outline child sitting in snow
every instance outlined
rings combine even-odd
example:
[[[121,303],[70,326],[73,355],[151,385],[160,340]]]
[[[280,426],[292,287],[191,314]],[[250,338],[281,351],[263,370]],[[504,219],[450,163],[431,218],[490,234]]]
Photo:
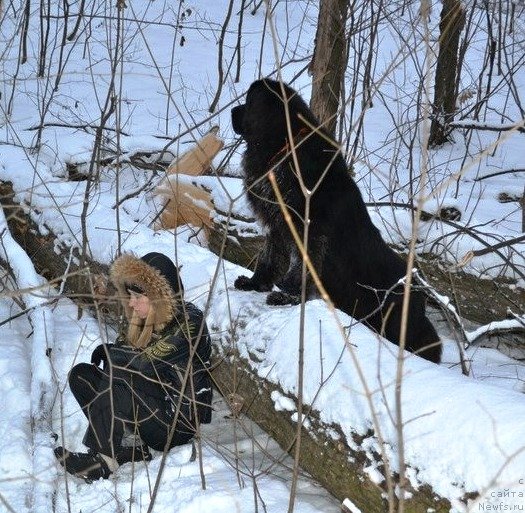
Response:
[[[92,352],[91,363],[79,363],[72,368],[69,377],[69,387],[90,423],[82,442],[89,448],[87,453],[74,453],[62,447],[55,448],[55,455],[68,472],[89,481],[107,477],[121,464],[134,460],[150,461],[150,448],[161,451],[189,442],[195,434],[197,423],[210,423],[211,417],[212,387],[208,371],[211,348],[208,330],[201,311],[183,300],[183,287],[176,267],[168,257],[159,253],[148,253],[140,259],[129,254],[117,258],[111,266],[110,277],[116,287],[124,308],[129,325],[124,344],[101,344]],[[122,441],[126,428],[139,435],[144,445],[124,447]]]

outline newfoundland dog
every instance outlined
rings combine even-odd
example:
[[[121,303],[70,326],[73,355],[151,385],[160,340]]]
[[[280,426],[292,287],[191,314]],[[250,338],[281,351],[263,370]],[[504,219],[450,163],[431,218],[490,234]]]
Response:
[[[362,321],[392,342],[399,344],[404,289],[399,282],[406,274],[406,264],[385,242],[371,220],[359,190],[348,169],[339,147],[334,143],[297,92],[285,84],[269,79],[262,79],[253,83],[247,92],[246,103],[231,109],[233,130],[244,138],[246,147],[243,159],[244,183],[252,209],[266,230],[266,242],[252,277],[240,276],[235,280],[235,288],[243,290],[271,291],[275,284],[281,289],[267,295],[267,304],[296,304],[300,301],[302,269],[302,259],[269,178],[269,172],[273,172],[277,186],[298,233],[302,238],[306,219],[308,223],[307,251],[314,267],[336,307]],[[421,291],[411,290],[405,346],[409,350],[433,362],[440,363],[442,349],[439,337],[425,314],[425,297]],[[308,275],[306,290],[307,300],[319,295],[312,278]]]

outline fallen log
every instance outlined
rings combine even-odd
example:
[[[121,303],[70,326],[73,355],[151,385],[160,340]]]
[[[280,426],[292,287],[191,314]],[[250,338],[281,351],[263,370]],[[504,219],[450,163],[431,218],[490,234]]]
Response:
[[[359,449],[359,439],[347,440],[337,425],[327,425],[319,420],[319,414],[313,407],[308,414],[310,424],[308,430],[303,429],[300,465],[340,500],[350,496],[354,503],[368,513],[383,513],[386,509],[384,486],[371,482],[364,470],[367,460],[364,452]],[[85,268],[81,269],[71,260],[69,248],[57,248],[55,236],[50,232],[41,236],[38,228],[20,206],[13,201],[13,192],[8,184],[3,183],[0,188],[1,203],[7,214],[9,227],[13,236],[26,251],[34,263],[36,270],[51,282],[64,281],[64,293],[84,307],[95,307],[110,318],[115,320],[118,301],[114,301],[105,289],[108,267],[98,262],[88,260]],[[288,412],[276,410],[272,393],[285,394],[275,383],[258,375],[248,361],[238,356],[227,345],[218,347],[213,364],[213,376],[218,389],[224,397],[241,397],[242,411],[269,433],[288,452],[294,447],[297,426]],[[437,513],[449,512],[450,504],[447,500],[437,497],[430,487],[423,487],[418,490],[411,490],[412,496],[405,505],[406,513],[420,513],[431,508]],[[69,279],[73,275],[76,279]]]
[[[301,443],[300,466],[310,474],[322,485],[341,501],[348,497],[365,512],[370,513],[383,513],[388,511],[385,483],[379,485],[371,481],[364,471],[364,467],[371,463],[363,451],[356,449],[360,441],[357,435],[354,440],[347,440],[337,425],[327,425],[319,421],[319,413],[312,409],[307,408],[309,421],[308,429],[303,428],[301,434]],[[225,397],[232,394],[241,399],[244,406],[242,411],[258,424],[261,428],[274,438],[285,451],[292,453],[296,439],[296,424],[292,421],[289,413],[276,411],[272,394],[276,393],[296,402],[296,397],[284,395],[281,389],[273,383],[258,376],[251,368],[250,363],[236,356],[226,355],[216,363],[213,375]],[[450,511],[450,502],[437,496],[429,486],[416,490],[410,489],[411,499],[405,502],[405,513],[418,513],[429,511],[444,513]],[[334,438],[333,432],[338,433],[338,438]]]

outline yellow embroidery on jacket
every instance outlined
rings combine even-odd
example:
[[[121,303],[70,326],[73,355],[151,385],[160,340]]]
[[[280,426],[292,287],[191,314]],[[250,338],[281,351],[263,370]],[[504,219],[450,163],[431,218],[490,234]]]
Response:
[[[181,323],[175,331],[163,337],[149,345],[143,350],[142,356],[152,358],[162,359],[171,353],[177,351],[177,347],[172,343],[171,344],[170,339],[182,333],[189,342],[195,334],[196,327],[194,323],[187,320],[185,322]]]
[[[179,324],[179,327],[176,333],[176,335],[181,331],[188,341],[189,340],[196,334],[195,329],[196,327],[194,323],[188,320],[186,320],[181,324]]]
[[[148,357],[153,358],[161,359],[165,357],[176,350],[176,348],[173,344],[169,342],[169,336],[163,338],[159,340],[153,344],[148,346],[143,350],[143,354]]]

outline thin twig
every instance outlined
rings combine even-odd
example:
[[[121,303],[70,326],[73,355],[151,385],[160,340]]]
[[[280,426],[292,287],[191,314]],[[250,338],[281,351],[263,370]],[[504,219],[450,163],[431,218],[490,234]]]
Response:
[[[525,168],[519,168],[517,169],[511,169],[493,173],[479,177],[475,177],[474,181],[479,181],[497,176],[505,175],[506,174],[521,173],[525,172]]]
[[[224,79],[223,61],[224,43],[226,33],[233,9],[234,0],[230,0],[224,23],[222,27],[221,32],[218,43],[218,84],[216,93],[214,98],[209,107],[209,112],[214,112],[221,95]]]

